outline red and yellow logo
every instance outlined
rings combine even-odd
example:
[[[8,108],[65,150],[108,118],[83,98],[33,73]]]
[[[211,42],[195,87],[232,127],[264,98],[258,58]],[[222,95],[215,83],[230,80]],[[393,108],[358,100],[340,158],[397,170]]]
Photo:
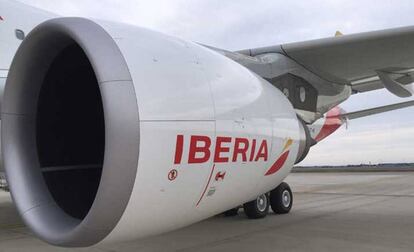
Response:
[[[208,162],[212,158],[214,163],[243,162],[258,162],[262,160],[266,162],[268,159],[268,144],[265,138],[261,140],[244,138],[236,138],[219,136],[213,139],[208,136],[193,135],[189,137],[189,145],[187,158],[184,163],[192,164],[196,164]],[[265,176],[272,175],[281,169],[284,165],[290,153],[290,148],[293,143],[292,139],[288,138],[285,143],[282,152],[278,158],[268,170],[265,174]],[[174,164],[183,164],[184,145],[184,135],[177,135],[176,144],[176,148],[174,158]],[[215,145],[213,142],[215,139]],[[213,143],[215,146],[213,149]]]
[[[289,149],[293,142],[293,141],[290,137],[286,142],[282,151],[282,153],[275,162],[269,169],[265,174],[266,177],[275,173],[281,169],[285,163],[289,155],[290,149]]]

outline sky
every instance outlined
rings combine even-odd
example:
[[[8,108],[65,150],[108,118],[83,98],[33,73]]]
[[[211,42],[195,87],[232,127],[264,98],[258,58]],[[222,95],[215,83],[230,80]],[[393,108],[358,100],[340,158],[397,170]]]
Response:
[[[304,1],[250,0],[123,0],[20,0],[24,3],[66,16],[77,16],[118,21],[148,28],[189,40],[229,50],[245,49],[333,36],[337,29],[346,34],[404,26],[414,25],[414,6],[412,0],[357,0],[310,0]],[[313,148],[301,165],[332,165],[399,162],[414,162],[414,107],[350,121],[348,127],[343,127]],[[355,95],[341,105],[347,112],[404,101],[382,90]]]

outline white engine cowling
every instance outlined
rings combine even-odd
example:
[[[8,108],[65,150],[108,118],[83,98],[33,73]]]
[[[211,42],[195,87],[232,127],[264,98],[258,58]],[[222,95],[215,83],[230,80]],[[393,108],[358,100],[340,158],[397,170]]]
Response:
[[[141,28],[106,22],[95,22],[80,18],[57,18],[41,24],[30,33],[20,47],[13,61],[6,84],[4,103],[2,110],[2,143],[6,173],[13,198],[24,221],[38,237],[52,244],[62,246],[90,246],[100,243],[128,240],[173,230],[196,222],[246,202],[276,187],[289,173],[299,154],[300,126],[293,107],[280,91],[242,66],[221,55],[202,46]]]

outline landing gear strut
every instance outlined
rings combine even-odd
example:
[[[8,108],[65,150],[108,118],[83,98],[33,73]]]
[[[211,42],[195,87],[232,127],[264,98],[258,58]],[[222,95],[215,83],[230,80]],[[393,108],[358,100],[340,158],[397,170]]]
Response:
[[[284,214],[289,213],[291,209],[293,204],[293,195],[291,190],[288,184],[284,182],[283,181],[280,185],[270,192],[270,204],[273,211],[278,214]]]

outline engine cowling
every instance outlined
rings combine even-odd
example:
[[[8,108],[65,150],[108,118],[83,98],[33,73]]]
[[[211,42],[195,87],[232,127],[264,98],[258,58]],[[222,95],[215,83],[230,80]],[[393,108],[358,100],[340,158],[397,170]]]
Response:
[[[128,240],[173,230],[199,221],[253,199],[277,186],[287,176],[300,153],[300,124],[290,103],[280,91],[264,80],[233,61],[202,46],[141,28],[105,22],[96,22],[80,18],[57,18],[41,24],[28,35],[17,52],[9,72],[2,109],[2,143],[5,167],[12,196],[23,219],[38,237],[52,244],[62,246],[90,246],[100,243]]]
[[[299,149],[297,158],[295,162],[295,164],[299,163],[304,160],[307,156],[309,152],[311,147],[316,144],[316,142],[312,137],[309,128],[306,124],[303,119],[301,119],[298,115],[299,125],[300,135],[299,139],[300,139],[299,145]]]

